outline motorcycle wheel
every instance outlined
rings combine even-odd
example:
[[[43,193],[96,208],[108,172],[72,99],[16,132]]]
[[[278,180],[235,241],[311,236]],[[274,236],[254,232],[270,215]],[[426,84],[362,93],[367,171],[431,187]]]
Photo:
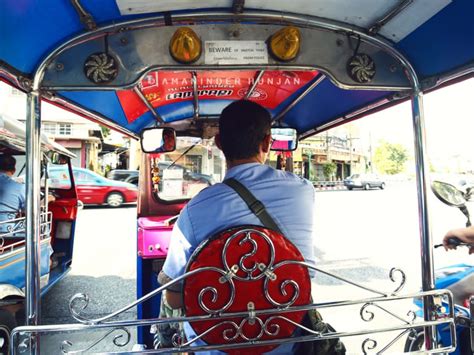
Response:
[[[414,328],[409,334],[405,343],[404,352],[408,352],[419,351],[424,349],[424,332],[422,328]]]

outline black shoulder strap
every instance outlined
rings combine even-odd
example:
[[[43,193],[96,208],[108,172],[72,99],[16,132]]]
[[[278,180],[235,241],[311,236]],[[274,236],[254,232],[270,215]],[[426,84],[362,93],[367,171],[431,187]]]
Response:
[[[256,199],[254,195],[242,184],[238,181],[233,178],[223,180],[223,183],[227,185],[233,189],[246,203],[251,211],[253,212],[266,228],[268,228],[283,234],[278,226],[273,219],[268,213],[265,208],[262,202]]]

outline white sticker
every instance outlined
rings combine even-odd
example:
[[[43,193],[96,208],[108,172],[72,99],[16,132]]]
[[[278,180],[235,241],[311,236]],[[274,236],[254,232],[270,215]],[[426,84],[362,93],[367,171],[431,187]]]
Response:
[[[264,41],[205,41],[205,64],[209,65],[250,64],[268,64],[268,56],[267,47]]]

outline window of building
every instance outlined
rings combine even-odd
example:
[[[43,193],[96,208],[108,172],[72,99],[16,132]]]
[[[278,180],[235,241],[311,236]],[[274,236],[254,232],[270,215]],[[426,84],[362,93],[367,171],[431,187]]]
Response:
[[[63,123],[59,124],[59,135],[71,135],[72,133],[72,125],[68,123],[64,124]]]
[[[56,133],[56,123],[53,123],[47,122],[42,124],[42,129],[43,133],[55,135]]]

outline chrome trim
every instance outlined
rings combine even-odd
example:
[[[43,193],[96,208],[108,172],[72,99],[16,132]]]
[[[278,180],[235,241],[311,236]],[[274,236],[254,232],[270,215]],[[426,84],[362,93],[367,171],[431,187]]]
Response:
[[[369,28],[368,33],[371,35],[376,35],[384,25],[390,21],[399,14],[413,2],[413,0],[400,0],[399,4],[395,5],[388,13],[384,15],[384,17],[377,21],[371,26]]]
[[[418,200],[418,208],[420,217],[421,257],[422,279],[422,287],[423,291],[433,290],[435,286],[434,280],[433,245],[430,228],[427,192],[430,190],[426,180],[427,171],[427,158],[424,149],[426,146],[426,137],[424,121],[423,102],[423,95],[417,86],[412,97],[412,110],[415,152],[416,170],[416,177]],[[425,346],[427,350],[431,350],[437,346],[436,329],[432,328],[425,328]],[[424,315],[426,321],[431,320],[433,311],[435,306],[432,299],[428,297],[423,301]]]
[[[247,100],[250,98],[257,86],[259,81],[263,76],[265,72],[265,70],[260,70],[256,76],[255,80],[252,85],[249,89],[245,96],[245,100]]]
[[[285,309],[276,309],[254,310],[252,316],[258,324],[263,325],[265,335],[278,335],[278,328],[270,322],[275,319],[288,319],[281,314],[292,312],[334,307],[349,306],[370,302],[375,303],[392,302],[398,300],[403,300],[423,296],[443,295],[448,299],[447,318],[442,317],[435,321],[405,324],[374,329],[374,328],[345,332],[338,332],[323,334],[307,329],[311,335],[282,339],[274,339],[262,341],[248,338],[249,342],[206,346],[185,347],[191,343],[179,345],[174,348],[142,350],[138,353],[161,353],[240,348],[306,341],[312,341],[320,339],[332,339],[336,338],[388,332],[397,330],[404,331],[424,326],[449,325],[453,341],[452,346],[435,349],[428,353],[440,353],[453,350],[456,345],[454,315],[454,306],[451,292],[447,290],[436,290],[428,292],[422,292],[408,295],[383,297],[368,299],[323,303],[292,307]],[[75,324],[28,326],[15,328],[11,335],[11,351],[15,353],[14,344],[21,343],[21,339],[28,339],[29,334],[61,333],[75,331],[109,329],[115,330],[126,327],[146,326],[156,324],[166,324],[180,322],[194,322],[207,321],[211,319],[223,319],[249,317],[249,311],[223,314],[218,316],[201,316],[170,318],[162,318],[143,320],[129,320],[95,324]],[[235,339],[236,335],[229,334],[231,330],[238,331],[231,321],[223,321],[212,327],[214,329],[223,325],[230,325],[231,329],[222,331],[226,338],[230,340]],[[259,322],[256,317],[270,315],[269,319],[265,322]],[[397,340],[402,336],[398,336],[383,349],[389,348]],[[301,325],[294,322],[292,324],[304,329]],[[111,353],[133,353],[137,352],[107,352]],[[366,339],[364,343],[372,341]],[[280,313],[275,316],[275,312]],[[375,347],[376,343],[371,345]]]
[[[38,325],[40,320],[40,246],[40,201],[41,155],[40,145],[41,133],[41,108],[40,91],[34,90],[27,94],[26,140],[26,228],[26,297],[25,301],[26,305],[26,325]],[[31,342],[31,349],[33,354],[39,353],[39,341],[38,337],[32,337]]]
[[[195,119],[195,120],[199,118],[199,101],[198,92],[197,73],[194,71],[191,72],[192,77],[193,95],[193,119]]]
[[[85,354],[98,344],[105,339],[111,334],[120,331],[124,333],[120,334],[114,335],[113,342],[115,346],[120,347],[126,346],[130,342],[131,338],[131,334],[126,328],[122,327],[118,327],[112,329],[88,347],[84,349],[76,350],[67,350],[73,346],[73,344],[71,341],[65,340],[62,343],[60,347],[61,353],[66,354]],[[125,337],[125,339],[121,338]]]
[[[163,120],[162,118],[157,112],[141,90],[138,85],[134,87],[133,90],[144,104],[145,104],[148,109],[159,123],[161,124],[165,122]]]
[[[275,122],[281,122],[285,115],[294,107],[308,94],[326,78],[326,76],[324,75],[320,75],[316,80],[297,97],[282,111],[272,120]]]

